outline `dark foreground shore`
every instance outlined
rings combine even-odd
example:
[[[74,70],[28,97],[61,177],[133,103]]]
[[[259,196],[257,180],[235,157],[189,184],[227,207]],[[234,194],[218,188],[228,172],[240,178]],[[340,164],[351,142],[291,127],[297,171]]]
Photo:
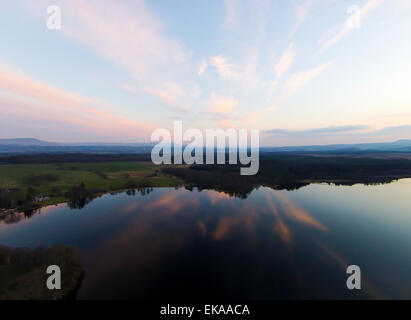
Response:
[[[74,299],[84,276],[84,270],[80,256],[75,248],[59,244],[47,249],[41,247],[34,250],[23,248],[11,248],[0,245],[0,300],[51,300]],[[60,267],[61,273],[61,289],[49,290],[46,284],[47,278],[51,275],[46,273],[47,267],[51,265],[56,265]]]

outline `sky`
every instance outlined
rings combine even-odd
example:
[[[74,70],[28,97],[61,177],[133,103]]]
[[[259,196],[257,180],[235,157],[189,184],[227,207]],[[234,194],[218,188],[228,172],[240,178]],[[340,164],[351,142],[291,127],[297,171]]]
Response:
[[[385,142],[411,138],[411,0],[173,0],[146,1],[142,0],[7,0],[0,3],[0,138],[33,138],[58,142],[148,142],[155,128],[173,128],[174,121],[181,120],[185,129],[243,128],[260,130],[260,145],[271,146],[373,142]],[[49,5],[57,5],[61,10],[61,29],[51,29],[47,27]]]

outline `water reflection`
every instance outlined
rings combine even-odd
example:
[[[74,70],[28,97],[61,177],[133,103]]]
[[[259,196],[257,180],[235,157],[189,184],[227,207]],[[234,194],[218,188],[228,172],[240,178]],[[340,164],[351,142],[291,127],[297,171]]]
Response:
[[[42,211],[21,223],[10,224],[0,223],[0,243],[11,246],[35,246],[40,244],[48,246],[60,242],[77,247],[83,256],[86,273],[78,298],[114,298],[119,299],[169,297],[261,298],[265,299],[282,298],[411,298],[411,290],[404,284],[411,279],[409,265],[411,257],[406,245],[411,238],[411,231],[403,228],[395,240],[392,235],[405,221],[403,216],[390,215],[390,224],[381,224],[379,220],[385,213],[377,207],[363,206],[356,216],[350,214],[364,202],[370,201],[378,190],[363,186],[344,189],[325,185],[314,185],[293,192],[277,191],[263,187],[253,192],[244,200],[225,192],[163,188],[101,196],[79,211],[82,215],[74,214],[67,206],[49,207],[46,216]],[[349,291],[346,287],[346,267],[351,264],[359,264],[363,271],[363,291]],[[411,203],[403,198],[399,209],[409,211]],[[401,190],[410,186],[411,180],[400,183]],[[387,278],[380,270],[393,270]],[[384,194],[390,195],[392,191],[386,188]],[[361,193],[361,202],[354,197]],[[335,197],[344,197],[343,203]],[[384,242],[387,247],[378,247]]]
[[[0,222],[7,224],[15,223],[19,222],[23,219],[28,219],[32,217],[32,216],[36,214],[41,213],[41,208],[37,208],[39,209],[35,209],[27,210],[23,212],[15,212],[8,214],[6,214],[0,217]]]
[[[141,188],[133,189],[135,188],[127,190],[126,193],[127,195],[132,196],[136,195],[136,191],[140,193],[141,196],[144,196],[150,194],[154,189],[151,187],[139,187]]]

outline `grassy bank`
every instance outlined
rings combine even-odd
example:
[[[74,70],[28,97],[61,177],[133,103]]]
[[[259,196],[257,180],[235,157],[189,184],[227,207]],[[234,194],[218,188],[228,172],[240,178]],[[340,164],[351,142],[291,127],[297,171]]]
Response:
[[[156,166],[147,160],[148,155],[32,155],[0,158],[0,213],[6,209],[18,209],[25,212],[46,205],[68,202],[72,208],[80,208],[92,200],[95,195],[112,191],[153,187],[171,187],[185,184],[189,188],[195,187],[225,191],[244,198],[255,188],[262,185],[278,189],[293,190],[313,182],[324,182],[349,185],[357,183],[373,184],[378,183],[387,183],[397,179],[411,177],[411,160],[404,158],[368,158],[349,156],[307,156],[291,154],[283,154],[261,153],[258,174],[254,176],[240,176],[240,165],[230,165]]]
[[[174,186],[182,184],[178,178],[170,177],[163,174],[160,167],[154,165],[150,162],[121,161],[116,162],[90,162],[84,163],[80,162],[41,164],[8,164],[0,165],[0,208],[4,209],[17,207],[21,208],[41,206],[69,201],[75,198],[90,196],[94,194],[116,190],[129,189],[143,187],[159,187]]]

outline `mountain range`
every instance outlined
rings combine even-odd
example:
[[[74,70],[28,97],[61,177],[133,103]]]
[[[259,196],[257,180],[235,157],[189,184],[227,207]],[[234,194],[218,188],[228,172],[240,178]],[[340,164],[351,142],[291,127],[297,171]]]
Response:
[[[67,153],[65,152],[98,153],[141,153],[150,152],[153,145],[153,143],[61,143],[44,141],[32,138],[19,138],[17,139],[0,139],[0,153],[27,153],[50,152]],[[334,152],[339,153],[362,152],[411,152],[411,139],[405,139],[393,142],[377,143],[347,144],[318,145],[304,146],[268,147],[260,147],[260,152]]]

